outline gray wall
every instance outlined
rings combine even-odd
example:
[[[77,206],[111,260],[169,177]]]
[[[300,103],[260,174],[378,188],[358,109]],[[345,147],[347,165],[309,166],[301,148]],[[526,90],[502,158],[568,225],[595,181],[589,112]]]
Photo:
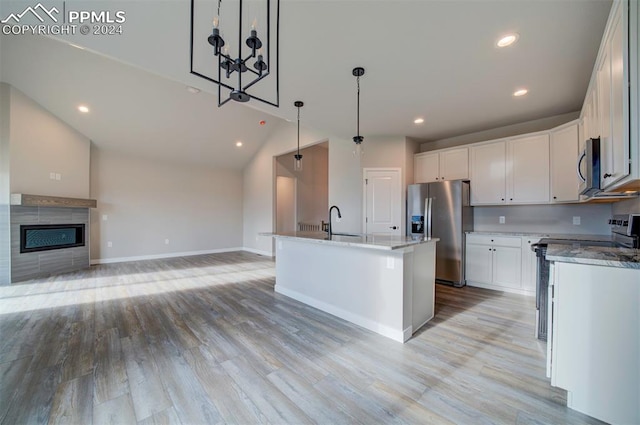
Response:
[[[607,221],[611,215],[611,204],[574,204],[572,205],[538,205],[516,206],[474,207],[474,231],[481,231],[521,232],[575,234],[596,234],[607,235],[611,233]],[[581,225],[572,225],[574,216],[580,216]],[[506,224],[499,224],[499,216],[505,216]]]
[[[242,175],[240,171],[216,169],[189,164],[160,162],[144,158],[136,158],[115,152],[102,150],[93,146],[91,156],[91,197],[98,200],[98,207],[91,212],[92,237],[91,244],[91,257],[93,261],[105,262],[127,260],[142,257],[165,256],[242,248]],[[108,220],[102,220],[105,214]]]
[[[0,285],[9,285],[11,280],[10,231],[9,212],[10,192],[9,128],[10,114],[10,86],[4,83],[0,83]]]
[[[550,129],[566,123],[579,117],[579,111],[555,116],[497,128],[458,136],[429,142],[423,141],[421,148],[422,152],[463,145],[523,134]]]
[[[283,121],[277,127],[244,170],[243,211],[243,246],[247,249],[271,256],[273,252],[272,238],[258,235],[261,232],[271,232],[275,230],[275,179],[276,157],[285,153],[291,153],[296,148],[297,136],[295,124]],[[336,231],[360,232],[362,225],[362,190],[361,185],[362,177],[360,160],[352,156],[352,141],[331,136],[319,131],[302,127],[300,139],[302,147],[328,140],[329,146],[329,205],[339,205],[344,219],[334,226]]]
[[[630,214],[634,213],[636,214],[640,214],[640,198],[633,199],[615,203],[612,205],[613,213],[616,214]]]
[[[90,140],[56,117],[18,90],[11,87],[10,143],[11,193],[20,193],[78,198],[89,198]],[[49,177],[51,172],[60,174],[61,180],[53,180]]]
[[[320,224],[322,220],[327,220],[328,210],[328,141],[320,144],[311,146],[301,149],[303,167],[301,172],[293,172],[293,152],[276,157],[277,165],[276,175],[296,178],[297,182],[297,220],[300,222]]]

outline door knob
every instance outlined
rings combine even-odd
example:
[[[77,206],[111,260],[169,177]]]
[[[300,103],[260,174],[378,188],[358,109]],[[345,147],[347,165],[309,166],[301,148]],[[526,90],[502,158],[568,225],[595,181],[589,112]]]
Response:
[[[397,228],[397,226],[391,226],[390,229],[396,230]]]

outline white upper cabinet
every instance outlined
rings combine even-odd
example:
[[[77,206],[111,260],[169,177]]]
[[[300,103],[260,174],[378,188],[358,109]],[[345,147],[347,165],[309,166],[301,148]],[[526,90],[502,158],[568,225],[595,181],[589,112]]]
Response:
[[[458,149],[452,149],[444,151],[440,153],[440,180],[463,180],[469,178],[468,148],[460,148]]]
[[[505,140],[486,144],[473,146],[470,148],[471,176],[471,205],[487,205],[504,204],[506,197],[506,145]]]
[[[430,153],[428,154],[419,154],[414,157],[414,183],[426,183],[438,181],[439,173],[439,153]]]
[[[414,177],[415,183],[425,183],[449,180],[469,179],[468,164],[468,148],[458,148],[456,149],[449,149],[441,151],[417,154],[414,158]]]
[[[471,164],[471,205],[522,204],[537,204],[549,202],[549,138],[548,134],[532,136],[472,146],[470,150]]]
[[[506,189],[507,197],[507,203],[516,204],[549,203],[549,138],[548,134],[526,137],[507,141],[507,185]]]
[[[568,127],[552,131],[550,135],[551,186],[551,202],[574,202],[579,200],[579,182],[576,170],[576,163],[578,156],[578,125],[575,124]]]
[[[630,102],[630,98],[637,98],[638,86],[637,17],[637,2],[631,2],[616,0],[613,4],[581,115],[584,125],[584,138],[600,138],[601,168],[600,182],[603,189],[611,190],[640,179],[640,168],[631,161],[631,154],[634,150],[638,151],[638,136],[629,137],[633,132],[632,122],[638,114],[637,109],[639,105]]]

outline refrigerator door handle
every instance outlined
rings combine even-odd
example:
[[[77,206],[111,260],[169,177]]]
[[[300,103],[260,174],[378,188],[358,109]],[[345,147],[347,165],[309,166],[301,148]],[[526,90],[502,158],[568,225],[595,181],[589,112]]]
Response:
[[[426,198],[425,201],[425,235],[428,239],[432,237],[432,208],[433,198]]]

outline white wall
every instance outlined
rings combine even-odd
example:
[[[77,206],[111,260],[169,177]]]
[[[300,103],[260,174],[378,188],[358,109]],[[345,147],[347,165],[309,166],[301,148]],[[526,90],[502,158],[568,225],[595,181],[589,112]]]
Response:
[[[296,124],[282,121],[244,170],[243,235],[245,248],[272,256],[272,238],[258,235],[262,232],[272,232],[275,228],[274,214],[275,192],[275,157],[294,150],[297,142]],[[362,228],[361,217],[362,217],[361,168],[360,161],[352,156],[352,141],[333,137],[315,130],[302,127],[301,132],[301,147],[328,140],[329,146],[329,205],[338,205],[342,212],[343,220],[334,226],[336,231],[353,232],[360,232]]]
[[[34,101],[15,88],[11,87],[10,142],[10,193],[20,193],[78,198],[89,198],[90,140],[50,113]],[[53,180],[49,177],[51,172],[60,174],[61,180]]]
[[[240,248],[242,244],[242,175],[240,171],[231,171],[184,164],[167,163],[127,156],[114,152],[101,150],[93,147],[91,158],[91,197],[98,200],[98,208],[91,212],[91,260],[107,260],[143,256],[152,256]],[[101,220],[105,213],[108,217],[107,221]],[[113,245],[110,249],[107,245],[109,240]],[[165,239],[169,239],[169,245],[165,245]]]
[[[572,205],[538,205],[514,206],[474,207],[474,231],[481,231],[521,232],[575,234],[591,234],[610,235],[610,229],[607,222],[611,215],[611,204],[576,204]],[[573,225],[573,216],[580,216],[581,225]],[[499,224],[499,216],[505,216],[506,224]]]

